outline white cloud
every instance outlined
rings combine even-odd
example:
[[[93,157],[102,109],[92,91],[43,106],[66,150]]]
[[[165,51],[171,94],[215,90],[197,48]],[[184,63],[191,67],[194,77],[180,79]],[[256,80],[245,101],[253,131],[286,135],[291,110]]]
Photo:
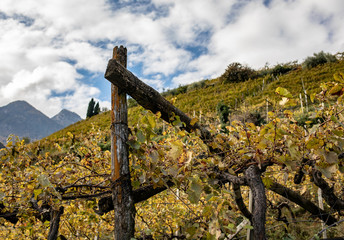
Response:
[[[256,68],[263,67],[266,62],[272,64],[302,59],[322,50],[334,53],[344,48],[344,0],[296,0],[292,1],[280,0],[272,0],[267,8],[262,0],[241,1],[237,0],[188,0],[153,0],[149,3],[144,3],[129,1],[95,0],[0,0],[0,106],[18,99],[26,100],[50,116],[55,114],[62,108],[67,108],[84,116],[91,96],[109,108],[109,100],[103,99],[99,84],[91,76],[100,75],[105,71],[107,61],[111,56],[114,45],[122,44],[128,47],[128,67],[142,66],[140,77],[157,89],[161,89],[219,76],[230,62],[240,62]],[[90,73],[89,80],[79,75],[80,70]]]
[[[334,53],[343,49],[344,43],[343,35],[344,31],[340,26],[344,19],[344,2],[339,0],[323,1],[292,1],[272,0],[269,7],[264,6],[262,1],[248,1],[240,8],[236,10],[234,18],[227,24],[217,29],[212,36],[207,47],[208,54],[203,55],[190,62],[188,66],[192,71],[181,74],[173,79],[175,86],[184,82],[195,81],[195,77],[208,76],[215,77],[224,72],[225,66],[232,62],[241,62],[255,68],[260,68],[264,66],[266,62],[274,64],[297,60],[302,61],[304,58],[322,50]]]

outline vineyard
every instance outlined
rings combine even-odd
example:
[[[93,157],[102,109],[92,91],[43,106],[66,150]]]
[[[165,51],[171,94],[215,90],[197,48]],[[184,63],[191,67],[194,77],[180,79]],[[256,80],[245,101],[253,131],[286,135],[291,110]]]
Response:
[[[333,63],[328,63],[310,69],[296,68],[286,74],[274,75],[270,74],[237,83],[222,83],[220,79],[207,80],[161,94],[182,111],[167,117],[163,111],[151,111],[140,106],[140,99],[129,99],[128,120],[129,135],[127,141],[130,172],[130,192],[134,206],[131,210],[135,229],[132,239],[245,239],[248,233],[256,239],[317,239],[343,236],[344,228],[343,218],[344,202],[343,196],[344,150],[344,108],[343,104],[344,80],[344,60]],[[0,239],[114,239],[115,218],[113,190],[122,179],[113,180],[111,164],[111,112],[106,112],[77,123],[42,140],[29,144],[13,136],[8,139],[7,146],[0,153],[1,168],[0,175]],[[183,112],[189,113],[190,118],[184,117]]]

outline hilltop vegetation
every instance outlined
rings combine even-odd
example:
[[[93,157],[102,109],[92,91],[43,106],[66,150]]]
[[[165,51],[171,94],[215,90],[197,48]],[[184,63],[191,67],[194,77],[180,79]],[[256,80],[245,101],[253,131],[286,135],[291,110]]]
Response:
[[[217,118],[216,113],[217,106],[220,102],[228,106],[233,116],[240,116],[261,113],[262,117],[266,117],[266,101],[269,100],[269,111],[273,108],[272,104],[275,104],[275,91],[277,87],[287,88],[296,99],[302,94],[304,106],[305,102],[304,90],[306,90],[309,108],[311,108],[310,96],[321,91],[321,83],[332,81],[334,73],[344,72],[344,62],[338,53],[338,61],[323,62],[313,67],[302,67],[302,64],[293,63],[277,64],[276,66],[255,71],[254,79],[244,77],[241,81],[229,82],[223,80],[224,75],[226,75],[227,70],[231,71],[232,63],[222,76],[218,78],[210,80],[204,80],[170,90],[162,93],[162,95],[172,102],[180,109],[192,116]],[[104,130],[108,130],[110,125],[110,112],[106,112],[99,115],[80,122],[53,134],[48,138],[52,140],[62,137],[68,132],[75,134],[85,133],[92,128]],[[129,98],[128,102],[129,106],[129,122],[137,116],[142,110],[137,104],[134,99]],[[251,68],[250,72],[254,71]]]
[[[338,236],[344,230],[341,212],[344,208],[344,202],[341,197],[344,167],[343,157],[344,149],[343,104],[344,74],[344,60],[340,59],[334,62],[327,62],[312,68],[303,67],[295,63],[280,64],[271,68],[255,70],[236,64],[230,65],[223,75],[216,79],[206,80],[163,93],[171,102],[194,118],[191,122],[204,124],[211,135],[209,139],[201,139],[197,131],[189,133],[183,129],[183,124],[175,118],[172,125],[164,123],[158,114],[153,114],[136,105],[134,100],[129,100],[129,123],[130,133],[128,141],[131,167],[131,180],[136,206],[136,239],[228,239],[244,219],[248,219],[257,234],[273,239],[310,239],[322,230],[321,220],[330,225],[336,223],[340,224],[328,230],[328,237]],[[114,212],[112,207],[110,171],[110,112],[105,112],[74,124],[38,142],[26,145],[23,141],[13,139],[1,153],[2,170],[0,176],[2,183],[0,187],[0,237],[9,239],[18,238],[45,239],[57,223],[61,239],[112,239]],[[229,81],[226,74],[227,70],[249,71],[238,81]],[[249,189],[253,190],[253,199],[259,207],[251,212],[247,210]],[[316,203],[318,188],[322,189],[325,205],[324,210],[320,209]],[[242,238],[246,234],[243,230],[236,238]],[[302,123],[298,117],[307,114]],[[300,93],[304,108],[302,113]]]

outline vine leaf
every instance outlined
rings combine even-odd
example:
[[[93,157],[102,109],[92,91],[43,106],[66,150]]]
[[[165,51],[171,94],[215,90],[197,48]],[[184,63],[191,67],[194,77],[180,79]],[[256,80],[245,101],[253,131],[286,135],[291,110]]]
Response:
[[[332,165],[326,168],[321,168],[320,170],[326,177],[330,179],[332,176],[337,170],[337,169],[336,165]]]
[[[290,92],[286,89],[281,87],[278,87],[275,91],[277,94],[283,97],[288,98],[292,98],[292,96]]]
[[[172,147],[168,154],[168,157],[172,159],[174,161],[178,159],[183,152],[183,143],[180,141],[175,141],[171,143],[171,147]]]
[[[195,179],[193,178],[191,182],[190,189],[189,187],[188,194],[188,199],[189,199],[191,203],[198,203],[199,199],[203,189],[202,185]]]

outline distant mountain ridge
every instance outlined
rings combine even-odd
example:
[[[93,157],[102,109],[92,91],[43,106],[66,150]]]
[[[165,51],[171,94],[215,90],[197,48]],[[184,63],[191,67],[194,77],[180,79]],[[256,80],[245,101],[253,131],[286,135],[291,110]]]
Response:
[[[77,121],[81,120],[80,116],[75,113],[71,112],[67,110],[63,110],[52,118],[47,117],[46,115],[41,112],[25,101],[16,101],[0,108],[0,142],[5,143],[9,135],[12,134],[21,138],[28,137],[32,140],[37,140],[45,137]]]
[[[56,115],[51,118],[53,120],[59,124],[64,127],[66,127],[72,124],[81,120],[83,119],[77,114],[68,110],[64,109],[63,109]]]

